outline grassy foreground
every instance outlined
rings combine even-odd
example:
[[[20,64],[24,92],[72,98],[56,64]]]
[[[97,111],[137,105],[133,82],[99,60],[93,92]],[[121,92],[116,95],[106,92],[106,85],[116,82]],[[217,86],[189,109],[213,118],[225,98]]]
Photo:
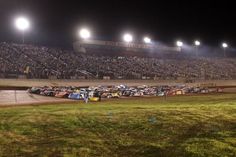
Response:
[[[0,108],[0,157],[22,156],[39,157],[88,157],[92,156],[117,157],[140,157],[144,156],[149,157],[186,157],[203,157],[207,156],[212,157],[236,157],[236,94],[223,94],[219,95],[190,96],[172,97],[165,100],[162,98],[150,98],[125,100],[123,99],[107,101],[85,104],[81,102],[77,104],[70,104],[39,106],[20,107],[8,108]]]

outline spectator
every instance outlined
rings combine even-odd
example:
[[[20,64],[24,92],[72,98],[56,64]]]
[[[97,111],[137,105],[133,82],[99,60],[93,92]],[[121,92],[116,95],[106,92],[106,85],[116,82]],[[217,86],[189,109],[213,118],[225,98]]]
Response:
[[[232,58],[209,58],[205,57],[199,58],[181,58],[173,59],[172,57],[152,58],[124,56],[104,56],[90,55],[93,53],[85,54],[80,54],[73,51],[62,50],[53,48],[41,47],[30,45],[4,43],[0,43],[0,77],[9,77],[23,75],[27,76],[29,78],[33,78],[46,79],[50,78],[65,79],[78,78],[82,76],[86,78],[103,78],[103,76],[109,76],[115,79],[130,79],[153,78],[165,80],[188,79],[188,80],[203,79],[212,79],[216,80],[223,79],[236,79],[236,59]]]

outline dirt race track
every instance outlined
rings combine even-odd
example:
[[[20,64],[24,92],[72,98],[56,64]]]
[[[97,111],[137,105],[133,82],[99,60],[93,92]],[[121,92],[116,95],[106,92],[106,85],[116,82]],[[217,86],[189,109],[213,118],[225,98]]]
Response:
[[[124,84],[130,86],[149,85],[167,85],[182,84],[186,82],[179,80],[54,80],[44,79],[38,80],[40,79],[0,79],[0,87],[5,86],[23,87],[42,86],[88,86],[107,85],[117,85]],[[192,83],[187,83],[192,85],[205,84],[215,84],[218,86],[236,86],[236,80],[199,80]]]
[[[43,96],[31,94],[24,90],[0,90],[0,107],[7,106],[12,106],[25,105],[29,105],[46,104],[51,102],[55,103],[70,102],[74,102],[73,100],[65,99],[50,97]]]
[[[52,104],[67,102],[72,102],[77,103],[73,100],[42,96],[29,94],[26,89],[33,86],[86,86],[109,85],[117,85],[124,84],[129,86],[150,85],[148,86],[161,85],[170,85],[181,84],[185,83],[180,81],[160,80],[37,80],[17,79],[0,79],[0,107],[6,106],[31,105],[45,104],[54,103]],[[208,84],[214,84],[217,86],[222,86],[226,87],[223,92],[236,92],[236,80],[217,80],[215,81],[198,81],[194,83],[190,83],[191,85]]]

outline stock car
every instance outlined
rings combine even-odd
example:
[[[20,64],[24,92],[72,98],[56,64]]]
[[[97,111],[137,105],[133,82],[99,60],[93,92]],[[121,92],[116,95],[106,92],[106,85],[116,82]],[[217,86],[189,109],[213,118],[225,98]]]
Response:
[[[142,90],[144,95],[156,95],[157,93],[157,89],[153,87],[149,88],[145,88]]]
[[[87,93],[87,90],[83,88],[82,89],[78,89],[73,91],[69,93],[68,98],[71,99],[81,100],[84,99],[84,95],[86,91]]]
[[[103,98],[120,98],[120,93],[118,92],[103,92],[101,96]]]
[[[130,90],[126,90],[122,92],[122,96],[124,96],[128,97],[132,95],[132,91]]]
[[[135,94],[131,95],[135,97],[140,97],[144,95],[142,91],[137,91],[133,93]]]
[[[122,96],[129,97],[133,97],[131,96],[135,97],[139,97],[144,95],[144,90],[140,89],[142,90],[135,88],[131,87],[133,88],[127,89],[126,90],[122,92]],[[151,93],[147,93],[146,91],[146,95],[150,94]]]
[[[68,97],[70,99],[79,100],[83,100],[84,98],[84,93],[80,93],[78,92],[76,93],[70,93]],[[94,101],[95,102],[100,101],[100,98],[97,96],[95,96],[93,91],[90,91],[89,94],[89,101]]]
[[[80,93],[70,93],[68,97],[70,99],[81,100],[83,98]]]
[[[67,97],[71,94],[70,93],[69,91],[59,91],[61,92],[57,92],[55,95],[55,97],[60,98],[69,98]]]
[[[200,91],[200,93],[204,93],[203,94],[211,92],[208,90],[210,89],[204,88],[203,87]]]
[[[136,97],[140,97],[144,95],[144,93],[143,89],[134,88],[130,88],[131,92],[131,95],[130,96]]]
[[[165,92],[159,91],[156,95],[157,96],[161,96],[159,97],[164,96],[165,96]]]
[[[40,95],[49,96],[55,96],[56,95],[56,91],[52,89],[48,88],[50,89],[45,89],[40,92]]]
[[[29,89],[28,88],[28,92],[32,94],[40,94],[40,93],[42,89],[37,87],[33,87]]]

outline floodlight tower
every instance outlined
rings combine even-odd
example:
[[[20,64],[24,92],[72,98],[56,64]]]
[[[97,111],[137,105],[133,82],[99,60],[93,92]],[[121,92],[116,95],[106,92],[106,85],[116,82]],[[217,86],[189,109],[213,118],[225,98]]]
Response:
[[[29,20],[25,17],[19,17],[15,20],[15,24],[16,28],[22,32],[22,43],[26,42],[25,41],[24,36],[25,36],[25,32],[28,28],[29,30],[30,24]]]
[[[127,33],[128,34],[124,34],[123,39],[125,42],[129,43],[133,41],[133,36],[131,34]]]
[[[201,42],[197,40],[194,42],[196,53],[196,57],[198,57],[198,48],[201,44]]]
[[[224,51],[224,57],[226,57],[226,49],[228,48],[228,44],[224,42],[223,44],[222,42],[222,47]]]

